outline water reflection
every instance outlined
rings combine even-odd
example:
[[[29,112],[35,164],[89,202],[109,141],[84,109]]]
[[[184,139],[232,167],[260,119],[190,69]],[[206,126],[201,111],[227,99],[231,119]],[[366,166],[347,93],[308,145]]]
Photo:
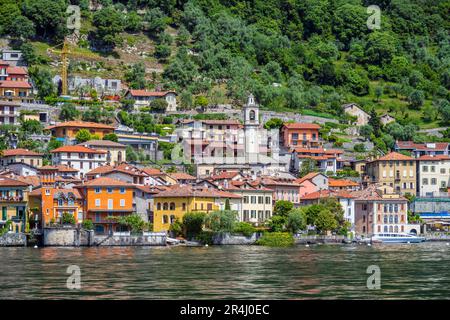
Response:
[[[285,248],[271,248],[248,246],[208,247],[189,248],[181,247],[153,248],[149,247],[73,248],[0,248],[0,299],[24,298],[33,299],[138,299],[218,299],[222,298],[239,299],[309,299],[313,298],[362,299],[407,299],[448,298],[450,294],[449,248],[443,243],[425,243],[417,245],[378,245],[371,247],[360,245],[339,246],[331,245]],[[80,266],[82,274],[82,291],[72,291],[66,288],[67,267],[73,264]],[[370,290],[366,289],[367,267],[374,264],[381,267],[381,290]]]

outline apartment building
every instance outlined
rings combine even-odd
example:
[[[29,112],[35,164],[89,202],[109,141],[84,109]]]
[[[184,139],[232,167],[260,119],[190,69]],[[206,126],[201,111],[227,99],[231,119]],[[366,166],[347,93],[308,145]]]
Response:
[[[319,131],[320,127],[318,124],[308,123],[285,123],[281,129],[281,137],[283,146],[288,147],[286,148],[297,147],[314,148],[318,147],[322,144],[319,139]]]
[[[446,155],[424,155],[417,158],[417,194],[421,197],[431,197],[448,196],[448,189],[450,186],[450,156]]]

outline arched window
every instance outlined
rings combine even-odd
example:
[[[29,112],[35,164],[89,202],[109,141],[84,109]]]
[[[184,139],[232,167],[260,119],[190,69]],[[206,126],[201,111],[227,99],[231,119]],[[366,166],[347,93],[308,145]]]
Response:
[[[394,228],[394,232],[397,233],[398,233],[399,230],[397,224]]]
[[[157,210],[161,210],[161,203],[158,202],[157,205]]]
[[[186,211],[186,203],[183,203],[182,206],[182,210],[185,211]]]
[[[170,205],[170,210],[175,210],[175,203],[171,202]]]
[[[122,161],[122,151],[119,151],[118,154],[118,163],[121,163]]]
[[[111,162],[111,153],[109,150],[107,153],[107,157],[106,158],[107,162]]]
[[[163,210],[168,210],[168,203],[166,202],[164,203],[163,204]]]
[[[385,224],[388,223],[388,216],[386,215],[384,215],[384,222]]]
[[[170,218],[170,223],[173,224],[175,220],[175,215],[171,215]]]
[[[393,233],[393,226],[389,226],[389,232],[392,233]]]
[[[255,111],[253,110],[252,109],[249,113],[249,117],[251,121],[254,121],[255,119]]]
[[[389,223],[393,223],[393,215],[389,215]]]
[[[386,226],[384,226],[384,232],[387,233],[388,231],[388,227]]]
[[[398,223],[398,215],[395,215],[394,218],[394,223]]]
[[[163,224],[167,224],[168,222],[168,216],[167,215],[163,215]]]

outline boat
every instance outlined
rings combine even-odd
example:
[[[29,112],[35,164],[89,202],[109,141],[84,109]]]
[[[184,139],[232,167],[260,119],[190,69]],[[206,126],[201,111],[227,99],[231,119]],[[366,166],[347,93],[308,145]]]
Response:
[[[424,242],[426,238],[417,236],[418,235],[403,233],[379,233],[381,234],[376,234],[371,237],[373,238],[371,238],[373,242],[392,243],[417,243]]]

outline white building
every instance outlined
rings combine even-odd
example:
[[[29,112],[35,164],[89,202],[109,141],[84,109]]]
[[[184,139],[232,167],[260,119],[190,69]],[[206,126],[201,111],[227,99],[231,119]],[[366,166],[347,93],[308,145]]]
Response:
[[[71,168],[79,170],[78,177],[81,178],[90,171],[106,164],[106,160],[107,152],[105,151],[88,148],[83,146],[76,145],[74,146],[65,146],[55,149],[51,151],[52,157],[52,161],[53,165],[66,165]]]
[[[417,173],[418,180],[417,187],[417,194],[423,197],[431,197],[429,196],[438,197],[444,195],[448,195],[448,189],[450,186],[450,156],[446,155],[425,155],[418,158]]]
[[[138,110],[143,107],[148,107],[153,100],[158,99],[165,99],[168,105],[167,106],[166,112],[173,112],[177,110],[176,91],[157,91],[153,92],[145,90],[139,90],[129,89],[125,95],[125,98],[129,100],[134,100],[134,109]]]

